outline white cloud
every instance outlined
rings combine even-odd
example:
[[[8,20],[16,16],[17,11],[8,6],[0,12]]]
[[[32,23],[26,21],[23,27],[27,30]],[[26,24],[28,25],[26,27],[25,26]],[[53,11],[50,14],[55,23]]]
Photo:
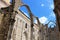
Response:
[[[55,18],[55,15],[52,11],[52,13],[50,13],[50,15],[48,16],[53,17]]]
[[[49,23],[48,22],[48,19],[44,16],[40,18],[39,19],[40,23],[45,24]],[[37,23],[37,20],[35,20],[35,23]]]
[[[54,3],[50,4],[49,9],[54,9],[54,4],[52,4]]]
[[[43,17],[39,18],[40,22],[44,24],[45,24],[49,21],[48,20],[44,15]]]
[[[37,20],[33,20],[35,21],[33,22],[37,24]]]
[[[42,8],[44,5],[45,4],[41,4]]]
[[[50,22],[48,26],[49,27],[53,28],[55,25],[56,27],[55,23],[51,22]]]

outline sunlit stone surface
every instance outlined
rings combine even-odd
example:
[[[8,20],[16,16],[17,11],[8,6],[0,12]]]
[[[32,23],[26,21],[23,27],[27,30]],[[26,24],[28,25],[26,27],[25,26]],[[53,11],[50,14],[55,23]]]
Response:
[[[10,4],[9,0],[0,0],[0,8],[4,7],[8,7]]]

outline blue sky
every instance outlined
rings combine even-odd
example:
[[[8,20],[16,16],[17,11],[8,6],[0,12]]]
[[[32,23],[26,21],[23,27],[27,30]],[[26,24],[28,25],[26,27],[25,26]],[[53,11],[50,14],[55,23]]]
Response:
[[[22,0],[23,3],[27,4],[30,8],[33,14],[38,17],[41,23],[45,24],[49,21],[52,20],[53,21],[57,20],[55,19],[55,15],[53,11],[54,7],[53,2],[53,0]],[[27,12],[25,7],[20,7],[20,11],[21,10],[26,14],[28,15],[28,12]]]
[[[53,0],[22,0],[23,3],[28,5],[30,8],[33,14],[38,17],[40,21],[42,24],[46,24],[50,21],[54,21],[55,23],[56,19],[54,12],[53,13],[54,5]],[[21,10],[23,11],[21,12],[25,12],[24,13],[27,17],[28,15],[27,9],[23,6],[18,8]],[[50,22],[49,26],[53,24],[52,28],[53,27],[54,27],[55,24],[52,22]],[[36,24],[36,19],[35,22]]]

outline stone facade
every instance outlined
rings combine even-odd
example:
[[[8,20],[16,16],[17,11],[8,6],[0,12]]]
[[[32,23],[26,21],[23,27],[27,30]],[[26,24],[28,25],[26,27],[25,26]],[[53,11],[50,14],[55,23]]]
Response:
[[[54,10],[56,17],[56,19],[59,30],[60,32],[60,0],[54,0]]]
[[[27,16],[23,14],[23,12],[22,11],[19,11],[20,10],[16,11],[17,9],[14,8],[15,11],[15,14],[17,12],[18,14],[16,16],[13,15],[13,16],[11,14],[14,12],[10,11],[12,9],[10,8],[11,6],[9,6],[7,7],[6,4],[4,4],[5,6],[2,7],[6,7],[1,9],[2,13],[0,14],[1,16],[0,17],[1,19],[0,19],[0,40],[35,40],[36,39],[37,40],[37,39],[40,39],[40,36],[37,36],[39,34],[39,29],[38,29],[39,27],[37,27],[37,25],[34,24],[34,27],[33,26],[31,31],[31,27],[32,25],[30,25],[30,23],[31,21],[33,22],[32,20],[30,21],[30,19]],[[15,23],[13,22],[13,19],[11,17],[13,17],[13,16],[15,17]],[[27,5],[25,5],[27,7],[27,9],[29,9],[29,7]],[[36,35],[34,34],[35,31]],[[30,10],[29,11],[32,12]],[[31,34],[33,35],[31,36]],[[10,36],[12,37],[10,38]],[[13,24],[15,24],[13,25]],[[4,0],[5,1],[5,0]],[[16,0],[15,1],[16,1]],[[2,2],[3,3],[3,2]],[[23,5],[24,6],[24,5]],[[10,10],[9,9],[10,9]],[[31,16],[31,15],[30,15]],[[12,20],[11,19],[12,19]],[[12,27],[13,27],[13,28]],[[36,28],[35,27],[36,27]],[[12,33],[12,34],[11,34]],[[32,37],[33,36],[33,37]],[[34,36],[35,36],[35,37]],[[36,36],[37,36],[37,37]]]
[[[0,0],[0,8],[8,7],[10,4],[10,2],[9,4],[10,0]]]
[[[30,19],[25,16],[26,15],[21,13],[21,11],[18,10],[17,12],[19,13],[16,15],[16,17],[15,17],[15,23],[14,24],[13,32],[12,31],[11,40],[30,40],[30,38],[31,36],[30,36],[30,33],[31,33]],[[32,38],[32,40],[38,40],[38,39],[41,40],[41,37],[43,34],[42,35],[39,35],[39,28],[37,24],[34,24],[32,32],[33,32],[33,35],[32,35],[33,38]],[[41,24],[42,27],[44,26]],[[41,30],[41,32],[44,32]],[[26,25],[27,25],[27,26]],[[43,29],[43,28],[42,29]],[[42,39],[43,39],[43,38]]]
[[[59,31],[55,28],[57,27],[51,28],[51,26],[48,30],[48,36],[49,40],[59,40]]]
[[[24,36],[25,34],[24,35],[25,32],[28,33],[26,32],[31,30],[29,30],[30,28],[30,23],[29,25],[30,22],[31,21],[18,10],[18,13],[15,18],[16,21],[15,21],[13,30],[12,35],[12,39],[18,40],[22,40],[26,37]],[[24,26],[28,25],[27,26],[27,27]],[[29,33],[31,32],[27,32]],[[30,34],[26,34],[28,35]],[[15,37],[15,38],[14,39],[14,37]],[[25,40],[26,40],[26,39],[25,38]]]
[[[56,21],[58,26],[59,34],[59,40],[60,40],[60,0],[54,0],[54,10],[56,17]]]
[[[32,15],[32,12],[30,11],[30,9],[28,5],[23,5],[22,4],[20,5],[21,2],[20,2],[20,0],[17,1],[17,0],[15,0],[15,2],[13,1],[13,3],[10,3],[14,5],[10,5],[9,0],[7,0],[5,1],[6,0],[0,1],[3,5],[0,6],[1,9],[0,9],[0,11],[2,11],[2,12],[0,12],[0,40],[60,40],[60,32],[59,31],[60,30],[60,25],[59,24],[60,24],[59,22],[60,22],[59,17],[60,17],[60,8],[59,7],[60,7],[60,4],[59,3],[60,3],[60,1],[56,1],[56,0],[54,0],[54,5],[55,5],[55,8],[54,11],[56,15],[56,18],[57,18],[57,23],[58,25],[56,25],[56,27],[53,28],[48,28],[48,25],[44,25],[39,22],[39,20],[37,19],[38,21],[37,21],[38,23],[37,24],[33,23],[33,15]],[[30,15],[30,18],[27,17],[21,10],[18,10],[18,8],[19,6],[25,6],[27,8]],[[7,4],[4,4],[6,2]],[[7,4],[9,4],[7,5]],[[13,7],[11,8],[11,7]],[[3,2],[4,1],[4,2]],[[15,2],[16,2],[16,3]],[[14,4],[15,3],[15,4]],[[18,4],[18,5],[17,5]],[[16,5],[17,5],[17,6]],[[58,28],[59,28],[59,29]]]

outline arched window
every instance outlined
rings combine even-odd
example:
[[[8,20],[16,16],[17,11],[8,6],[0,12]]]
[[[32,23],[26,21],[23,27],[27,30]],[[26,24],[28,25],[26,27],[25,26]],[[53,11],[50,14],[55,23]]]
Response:
[[[25,28],[27,28],[27,22],[25,25]]]

